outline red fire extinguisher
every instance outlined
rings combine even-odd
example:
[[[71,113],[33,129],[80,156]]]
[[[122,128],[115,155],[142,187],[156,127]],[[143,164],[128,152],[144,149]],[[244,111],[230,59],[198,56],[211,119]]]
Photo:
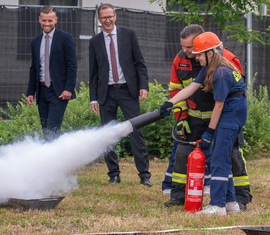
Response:
[[[187,172],[186,194],[185,192],[185,206],[184,208],[186,212],[194,212],[202,210],[203,196],[204,177],[205,171],[205,156],[204,154],[199,147],[199,141],[196,141],[196,146],[193,152],[192,151],[188,157]]]

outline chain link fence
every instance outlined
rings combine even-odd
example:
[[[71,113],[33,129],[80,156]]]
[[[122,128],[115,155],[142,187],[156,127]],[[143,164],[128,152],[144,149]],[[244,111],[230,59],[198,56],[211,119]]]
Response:
[[[16,7],[0,6],[0,41],[1,45],[0,50],[0,105],[5,108],[7,101],[15,105],[21,99],[23,94],[26,94],[29,74],[29,69],[31,62],[31,56],[30,45],[33,38],[42,33],[38,20],[40,6],[20,6]],[[172,63],[176,55],[180,49],[180,31],[187,25],[182,21],[171,21],[168,17],[163,14],[149,12],[137,11],[129,9],[117,8],[117,26],[126,26],[132,28],[136,31],[141,49],[148,68],[150,82],[156,81],[167,87],[169,82]],[[57,7],[58,22],[56,27],[72,34],[76,42],[77,48],[78,67],[77,88],[82,81],[87,83],[89,81],[88,64],[89,60],[88,55],[89,38],[95,36],[96,26],[96,8],[69,7]],[[254,87],[256,88],[260,85],[265,85],[270,89],[270,82],[268,78],[270,71],[270,46],[258,45],[253,45],[253,56],[252,61],[253,71],[258,73]],[[246,45],[227,38],[228,34],[223,32],[217,25],[212,24],[207,26],[205,30],[215,32],[223,42],[225,47],[234,53],[239,58],[245,73],[246,69]],[[270,23],[270,17],[265,16],[262,20],[255,16],[253,19],[253,29],[265,31]]]

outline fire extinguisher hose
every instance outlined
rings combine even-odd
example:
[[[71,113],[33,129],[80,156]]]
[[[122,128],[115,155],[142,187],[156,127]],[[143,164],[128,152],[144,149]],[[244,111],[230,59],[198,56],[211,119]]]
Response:
[[[198,148],[198,142],[190,142],[182,140],[177,139],[175,135],[177,126],[177,124],[182,114],[182,108],[180,106],[176,106],[172,108],[171,109],[171,110],[176,109],[180,109],[179,115],[178,116],[173,126],[172,131],[172,138],[176,141],[183,144],[194,145],[196,145]]]

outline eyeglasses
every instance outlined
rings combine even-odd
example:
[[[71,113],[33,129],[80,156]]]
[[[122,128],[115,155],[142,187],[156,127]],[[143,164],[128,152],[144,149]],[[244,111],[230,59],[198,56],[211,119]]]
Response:
[[[106,21],[108,18],[108,20],[112,20],[115,16],[114,14],[113,16],[103,17],[99,17],[102,21]]]

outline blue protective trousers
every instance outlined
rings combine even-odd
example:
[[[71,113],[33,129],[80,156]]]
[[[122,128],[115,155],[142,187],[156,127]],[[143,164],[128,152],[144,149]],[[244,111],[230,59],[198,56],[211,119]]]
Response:
[[[169,162],[168,167],[165,174],[164,181],[162,183],[162,191],[166,189],[172,189],[172,176],[173,168],[175,160],[175,154],[177,147],[178,143],[179,142],[175,141],[174,142],[170,158],[169,157]]]
[[[242,128],[246,121],[247,117],[247,104],[245,95],[236,97],[227,98],[224,104],[223,110],[217,126],[215,132],[213,143],[213,147],[212,164],[211,168],[212,172],[211,177],[211,188],[210,192],[211,198],[210,205],[225,206],[227,202],[231,202],[236,201],[235,196],[234,183],[233,185],[231,155],[233,147],[238,134]]]

